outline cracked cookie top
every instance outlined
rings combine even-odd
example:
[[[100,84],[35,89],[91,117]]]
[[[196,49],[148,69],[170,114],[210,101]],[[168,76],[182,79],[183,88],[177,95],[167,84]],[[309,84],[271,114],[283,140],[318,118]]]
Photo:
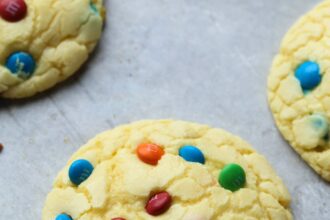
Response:
[[[0,2],[0,73],[0,96],[10,98],[19,98],[28,97],[45,90],[64,80],[76,72],[87,59],[90,52],[93,50],[101,35],[105,11],[103,7],[103,0],[72,0],[68,1],[62,0],[4,0]]]
[[[239,138],[223,130],[188,122],[167,120],[143,121],[118,127],[97,136],[76,152],[56,178],[53,188],[47,197],[43,212],[42,220],[87,220],[124,219],[128,220],[159,219],[208,220],[215,219],[292,219],[289,209],[289,195],[281,180],[275,173],[263,156],[257,153],[245,142]]]
[[[268,96],[271,109],[278,127],[285,138],[310,166],[326,180],[330,182],[330,148],[329,135],[330,101],[330,59],[329,55],[330,47],[330,17],[329,13],[330,7],[330,1],[328,0],[323,2],[310,12],[301,18],[289,31],[286,35],[282,43],[279,54],[274,59],[268,81]]]

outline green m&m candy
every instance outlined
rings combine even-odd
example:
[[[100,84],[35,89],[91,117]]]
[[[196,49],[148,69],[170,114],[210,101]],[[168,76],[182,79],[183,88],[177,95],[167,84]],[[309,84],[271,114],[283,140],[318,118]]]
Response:
[[[243,187],[244,187],[246,181],[246,177],[244,169],[239,165],[237,164],[232,163],[227,165],[220,171],[218,179],[219,184],[224,188],[233,192],[238,190]]]

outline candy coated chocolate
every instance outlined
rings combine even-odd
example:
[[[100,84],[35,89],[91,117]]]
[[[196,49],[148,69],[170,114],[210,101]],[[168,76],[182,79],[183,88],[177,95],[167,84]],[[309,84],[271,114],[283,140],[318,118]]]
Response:
[[[19,51],[21,52],[15,52],[11,54],[8,58],[6,63],[6,67],[14,74],[16,74],[20,77],[25,79],[30,77],[33,73],[35,69],[36,65],[34,58],[29,54],[25,52]]]
[[[318,64],[316,62],[308,61],[302,64],[296,69],[295,74],[296,78],[298,79],[303,90],[309,90],[313,89],[320,84],[321,80],[320,68]]]
[[[165,192],[161,192],[161,193],[156,194],[150,198],[146,205],[145,210],[146,208],[147,213],[153,216],[157,216],[162,214],[167,211],[170,207],[171,205],[172,199],[169,193]]]
[[[0,3],[0,16],[7,21],[12,22],[16,22],[21,20],[26,16],[27,12],[27,8],[26,4],[24,0],[1,0]]]
[[[159,146],[155,144],[140,144],[137,149],[137,154],[140,159],[144,162],[151,165],[157,165],[158,162],[164,154],[164,150]]]
[[[182,158],[186,160],[186,161],[199,163],[204,164],[205,162],[205,158],[201,150],[194,146],[184,146],[179,149],[179,154]]]
[[[72,219],[69,215],[65,214],[61,214],[57,216],[55,220],[72,220]]]
[[[244,169],[240,166],[240,165],[232,163],[234,164],[229,164],[224,167],[221,171],[218,178],[219,182],[222,187],[231,191],[236,191],[243,187],[244,187],[246,181],[246,177]]]
[[[87,179],[92,174],[93,170],[94,169],[92,164],[88,161],[83,159],[79,159],[81,160],[77,160],[72,163],[69,169],[69,177],[72,183],[76,184],[74,185],[79,185]]]

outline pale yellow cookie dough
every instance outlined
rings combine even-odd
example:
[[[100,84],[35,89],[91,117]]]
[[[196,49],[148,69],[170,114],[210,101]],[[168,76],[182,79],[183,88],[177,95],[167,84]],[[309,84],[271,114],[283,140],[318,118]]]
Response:
[[[328,0],[323,2],[310,12],[304,16],[292,27],[283,40],[280,50],[273,63],[268,81],[268,94],[270,106],[274,116],[277,126],[285,138],[310,166],[326,180],[330,182],[330,144],[328,139],[330,110],[330,5],[330,1]],[[322,81],[316,88],[311,91],[304,93],[301,86],[295,75],[296,68],[306,61],[310,61],[318,63],[322,77]]]
[[[280,179],[275,173],[264,157],[257,153],[242,139],[220,129],[211,128],[207,126],[180,121],[160,120],[158,121],[143,121],[118,127],[113,130],[102,133],[90,141],[73,155],[66,166],[59,174],[55,181],[54,186],[46,200],[42,216],[42,220],[54,220],[58,214],[65,213],[71,216],[74,220],[102,220],[120,217],[130,220],[146,220],[150,219],[165,220],[217,220],[264,220],[268,219],[279,220],[293,219],[289,209],[290,195]],[[238,163],[245,169],[247,182],[245,187],[233,192],[226,190],[220,186],[217,180],[219,172],[228,163]],[[151,192],[166,191],[171,194],[173,201],[167,212],[156,217],[150,216],[144,208]],[[68,176],[68,170],[72,162],[78,159],[85,159],[91,162],[95,168],[91,176],[84,182],[77,187],[72,184]],[[141,161],[136,154],[136,147],[142,143],[153,143],[163,147],[165,153],[156,166],[149,165]],[[206,164],[187,162],[178,155],[178,149],[184,145],[195,145],[205,154]]]
[[[0,18],[0,96],[10,98],[19,98],[28,97],[45,90],[64,80],[76,72],[87,59],[90,53],[94,48],[100,37],[102,30],[104,15],[103,0],[25,0],[28,8],[27,16],[23,20],[16,22],[8,22]],[[36,62],[36,69],[31,78],[23,79],[13,74],[6,68],[5,64],[9,55],[17,51],[23,51],[32,55]]]

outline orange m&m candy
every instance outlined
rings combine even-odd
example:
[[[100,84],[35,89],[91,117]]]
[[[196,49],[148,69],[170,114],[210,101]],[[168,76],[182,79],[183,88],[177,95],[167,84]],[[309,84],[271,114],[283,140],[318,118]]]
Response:
[[[140,144],[137,148],[137,154],[140,159],[141,160],[146,163],[152,165],[157,165],[158,162],[164,154],[164,150],[159,146],[155,144]]]

